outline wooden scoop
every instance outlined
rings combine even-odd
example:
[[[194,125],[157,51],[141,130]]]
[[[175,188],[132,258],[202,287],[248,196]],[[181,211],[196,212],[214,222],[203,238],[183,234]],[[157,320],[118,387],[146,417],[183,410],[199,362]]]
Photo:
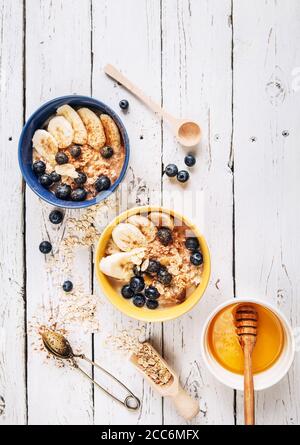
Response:
[[[200,141],[201,137],[201,129],[197,122],[185,119],[179,119],[173,116],[164,110],[148,96],[147,96],[136,86],[112,65],[109,64],[105,66],[104,70],[106,74],[124,86],[129,91],[137,97],[149,107],[154,112],[168,121],[177,139],[183,146],[190,147],[197,145]]]
[[[180,385],[178,377],[175,373],[166,362],[154,348],[147,342],[142,344],[145,345],[158,357],[163,366],[168,370],[171,375],[170,380],[165,384],[161,385],[154,382],[147,374],[143,367],[139,365],[138,361],[140,357],[139,355],[135,353],[131,355],[130,360],[133,364],[143,376],[158,393],[163,397],[170,397],[174,403],[177,411],[185,420],[190,420],[196,416],[199,412],[199,403],[188,394]]]
[[[258,320],[258,314],[254,306],[248,304],[243,305],[239,305],[235,312],[235,320],[238,338],[244,353],[244,407],[245,425],[255,425],[254,389],[252,366],[252,354],[256,343]]]

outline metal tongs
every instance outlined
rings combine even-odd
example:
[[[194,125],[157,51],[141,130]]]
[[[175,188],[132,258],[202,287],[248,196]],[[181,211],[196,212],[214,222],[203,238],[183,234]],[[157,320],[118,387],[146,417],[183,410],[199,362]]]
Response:
[[[140,405],[140,400],[119,380],[109,372],[87,357],[83,354],[74,354],[71,346],[67,339],[61,334],[46,328],[42,334],[42,338],[45,348],[52,354],[60,359],[69,360],[74,367],[74,368],[78,370],[97,387],[113,399],[124,406],[129,410],[134,411],[139,409]],[[89,363],[97,368],[111,378],[130,394],[123,400],[118,398],[100,385],[83,370],[79,366],[76,360],[74,360],[77,358],[85,360]]]

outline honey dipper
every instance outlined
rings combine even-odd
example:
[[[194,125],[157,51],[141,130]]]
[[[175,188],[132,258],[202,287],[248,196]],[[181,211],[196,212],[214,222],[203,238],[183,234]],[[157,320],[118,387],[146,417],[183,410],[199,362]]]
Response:
[[[258,322],[258,314],[254,306],[248,304],[244,304],[238,306],[235,312],[235,321],[238,338],[244,354],[244,407],[245,425],[255,425],[254,389],[252,366],[252,354],[256,343]]]
[[[130,360],[131,362],[156,391],[163,397],[169,397],[173,402],[178,413],[186,420],[192,420],[199,412],[199,403],[188,394],[181,386],[177,375],[176,374],[167,363],[153,347],[150,343],[146,342],[141,346],[145,349],[148,356],[154,357],[169,374],[169,380],[164,384],[158,384],[148,374],[145,367],[139,365],[139,358],[142,356],[138,353],[132,353]]]

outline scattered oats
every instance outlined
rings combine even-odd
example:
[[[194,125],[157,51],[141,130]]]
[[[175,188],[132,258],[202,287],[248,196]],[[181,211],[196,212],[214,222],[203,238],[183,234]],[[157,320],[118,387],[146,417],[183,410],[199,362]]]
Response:
[[[114,336],[110,336],[106,339],[104,344],[106,348],[111,348],[122,353],[127,354],[137,353],[142,346],[142,345],[146,340],[146,327],[142,325],[142,327],[130,330],[130,332],[127,330],[123,330]]]
[[[98,297],[86,291],[81,278],[77,276],[73,276],[76,252],[76,248],[86,248],[90,249],[94,247],[99,238],[101,231],[107,224],[107,212],[111,210],[113,205],[115,205],[115,201],[110,198],[103,202],[90,208],[81,211],[78,217],[73,217],[65,218],[64,236],[62,240],[55,245],[53,250],[53,254],[48,256],[46,266],[47,278],[49,281],[49,288],[53,292],[43,301],[43,307],[38,308],[35,316],[31,317],[31,325],[30,329],[32,340],[32,345],[35,350],[44,351],[46,356],[50,355],[46,352],[40,334],[45,327],[66,334],[78,331],[78,326],[85,334],[89,334],[100,331],[99,320],[100,301]],[[62,284],[65,279],[71,279],[74,285],[72,292],[68,293],[63,292],[62,288]],[[63,366],[63,361],[56,359],[60,366]],[[99,223],[100,219],[103,223],[100,227]],[[106,222],[104,223],[105,218],[103,212],[106,214]],[[98,221],[96,229],[96,220]]]

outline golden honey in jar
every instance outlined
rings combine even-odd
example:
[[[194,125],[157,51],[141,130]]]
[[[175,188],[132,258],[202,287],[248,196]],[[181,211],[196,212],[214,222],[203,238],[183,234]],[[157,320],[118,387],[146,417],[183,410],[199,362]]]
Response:
[[[243,374],[244,370],[244,358],[242,349],[240,345],[236,330],[234,315],[236,309],[240,303],[233,304],[223,309],[214,317],[209,326],[207,334],[208,346],[210,352],[217,362],[226,369],[237,374]],[[256,374],[265,371],[274,365],[282,351],[284,343],[284,333],[282,325],[277,316],[269,309],[258,304],[251,303],[256,309],[258,313],[258,328],[257,339],[253,354],[253,373]]]

